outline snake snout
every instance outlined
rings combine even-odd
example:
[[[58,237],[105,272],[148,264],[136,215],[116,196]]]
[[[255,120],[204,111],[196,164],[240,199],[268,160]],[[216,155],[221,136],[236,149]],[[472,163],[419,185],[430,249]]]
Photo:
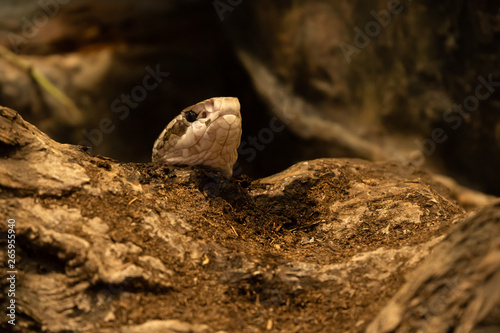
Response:
[[[226,115],[225,115],[221,118],[223,118],[226,124],[227,123],[230,127],[236,120],[237,122],[238,117],[234,115],[230,114]]]

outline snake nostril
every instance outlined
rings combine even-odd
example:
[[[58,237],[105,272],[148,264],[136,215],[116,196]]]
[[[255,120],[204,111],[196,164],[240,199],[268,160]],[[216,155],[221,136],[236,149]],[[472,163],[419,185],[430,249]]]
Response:
[[[207,113],[206,111],[202,111],[198,116],[199,119],[203,119],[207,117]]]

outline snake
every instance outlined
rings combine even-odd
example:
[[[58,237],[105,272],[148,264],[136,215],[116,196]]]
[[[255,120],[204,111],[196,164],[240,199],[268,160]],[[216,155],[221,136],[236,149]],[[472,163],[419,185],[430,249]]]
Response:
[[[240,144],[242,131],[241,124],[240,104],[237,97],[212,97],[186,108],[165,127],[153,145],[152,162],[168,165],[191,166],[206,166],[221,172],[228,177],[232,177],[234,165],[238,157],[237,149]]]

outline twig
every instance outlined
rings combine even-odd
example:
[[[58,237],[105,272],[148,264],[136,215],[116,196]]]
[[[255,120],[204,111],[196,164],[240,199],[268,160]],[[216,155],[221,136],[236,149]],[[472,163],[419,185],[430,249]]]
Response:
[[[27,72],[46,92],[57,100],[61,104],[66,107],[65,112],[61,111],[56,108],[52,111],[57,113],[58,118],[73,126],[80,125],[84,121],[83,113],[76,105],[72,99],[71,99],[58,88],[41,72],[27,61],[4,47],[0,45],[0,56],[15,66]]]

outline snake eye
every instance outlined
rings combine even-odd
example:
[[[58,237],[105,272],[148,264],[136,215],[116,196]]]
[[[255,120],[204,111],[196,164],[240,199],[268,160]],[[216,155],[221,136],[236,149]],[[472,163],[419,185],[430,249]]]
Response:
[[[186,112],[185,113],[185,117],[188,122],[193,122],[197,119],[198,115],[196,112],[192,111],[188,111]]]

